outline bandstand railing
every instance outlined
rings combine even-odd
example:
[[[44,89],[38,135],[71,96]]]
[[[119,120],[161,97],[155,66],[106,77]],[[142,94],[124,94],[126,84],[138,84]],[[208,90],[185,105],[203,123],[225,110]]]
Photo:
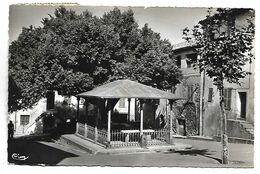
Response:
[[[85,134],[85,129],[84,124],[80,123],[77,123],[77,133],[80,135],[84,136]]]
[[[144,129],[142,135],[140,134],[140,130],[111,130],[110,135],[110,142],[108,139],[108,132],[105,130],[101,130],[91,126],[87,125],[88,124],[77,123],[77,133],[85,138],[91,139],[94,142],[100,143],[108,147],[115,148],[123,147],[127,147],[140,146],[141,138],[145,145],[146,146],[164,145],[169,143],[169,130],[167,129],[160,129],[156,130],[150,129]]]

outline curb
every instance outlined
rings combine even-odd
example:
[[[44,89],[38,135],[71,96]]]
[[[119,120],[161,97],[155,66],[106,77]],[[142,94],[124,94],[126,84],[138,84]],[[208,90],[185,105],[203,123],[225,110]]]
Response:
[[[147,153],[164,152],[175,151],[184,150],[188,150],[192,148],[192,146],[187,144],[180,143],[171,145],[159,146],[152,146],[144,148],[140,147],[133,147],[117,148],[109,148],[109,149],[102,147],[102,149],[95,149],[89,146],[83,144],[74,140],[74,141],[69,138],[61,136],[59,141],[60,141],[61,144],[68,144],[75,147],[85,151],[89,153],[94,155],[101,154],[108,154],[106,155],[113,154],[122,154],[141,153]],[[91,142],[92,144],[92,142],[86,139],[83,140]],[[77,137],[81,138],[78,136],[77,136]]]
[[[194,140],[209,141],[217,141],[213,138],[209,137],[193,136],[173,136],[173,138],[180,139],[187,139]]]
[[[162,152],[177,151],[184,150],[188,150],[192,149],[192,145],[185,144],[177,145],[177,147],[174,143],[173,145],[159,146],[152,146],[144,148],[138,147],[127,147],[122,149],[118,148],[106,149],[97,151],[96,155],[97,154],[120,154],[137,153],[149,153]]]
[[[239,138],[235,137],[228,137],[228,141],[229,143],[233,143],[248,144],[254,144],[254,140],[248,139]],[[216,136],[214,137],[215,141],[221,142],[219,141],[221,141],[221,137],[220,136]]]
[[[173,138],[178,139],[184,139],[204,141],[211,141],[220,142],[221,140],[220,136],[209,137],[193,136],[173,136]],[[254,140],[241,138],[235,137],[228,137],[228,142],[231,143],[249,144],[254,144]]]
[[[106,149],[103,151],[97,151],[96,155],[97,154],[107,154],[105,155],[114,154],[123,154],[136,153],[151,152],[149,149],[133,149],[129,150],[131,149],[125,150],[127,149],[121,150],[123,149],[119,150],[115,149],[116,150],[110,149]]]

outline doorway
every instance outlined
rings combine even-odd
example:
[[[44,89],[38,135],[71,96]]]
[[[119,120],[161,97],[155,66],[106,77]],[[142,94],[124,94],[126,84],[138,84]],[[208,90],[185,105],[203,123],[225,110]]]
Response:
[[[241,119],[245,119],[246,117],[246,111],[247,97],[247,93],[245,92],[238,92],[241,105],[240,108],[240,117]]]

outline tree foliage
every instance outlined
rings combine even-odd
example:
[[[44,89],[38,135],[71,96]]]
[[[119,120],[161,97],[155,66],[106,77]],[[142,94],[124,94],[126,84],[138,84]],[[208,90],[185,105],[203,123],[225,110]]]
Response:
[[[159,34],[151,30],[147,24],[140,29],[134,17],[134,13],[130,9],[122,12],[116,8],[100,17],[93,16],[89,11],[78,14],[61,6],[55,10],[54,15],[50,15],[42,20],[42,27],[36,27],[31,26],[23,29],[17,40],[13,41],[9,48],[10,57],[9,60],[9,75],[14,81],[20,94],[15,99],[9,106],[9,111],[13,111],[17,108],[28,108],[45,96],[47,90],[56,90],[63,95],[74,95],[93,88],[107,82],[119,79],[127,78],[162,89],[178,84],[181,78],[181,73],[172,59],[172,47],[169,41],[161,39]],[[16,95],[13,90],[9,90],[10,96]],[[14,103],[20,106],[11,108]]]

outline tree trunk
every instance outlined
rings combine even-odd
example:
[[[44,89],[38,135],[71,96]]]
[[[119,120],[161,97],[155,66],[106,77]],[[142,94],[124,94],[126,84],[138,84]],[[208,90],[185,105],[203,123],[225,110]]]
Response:
[[[228,145],[227,128],[227,119],[225,109],[224,102],[224,98],[223,87],[221,87],[220,90],[220,102],[221,118],[221,137],[222,153],[222,164],[228,164]]]

